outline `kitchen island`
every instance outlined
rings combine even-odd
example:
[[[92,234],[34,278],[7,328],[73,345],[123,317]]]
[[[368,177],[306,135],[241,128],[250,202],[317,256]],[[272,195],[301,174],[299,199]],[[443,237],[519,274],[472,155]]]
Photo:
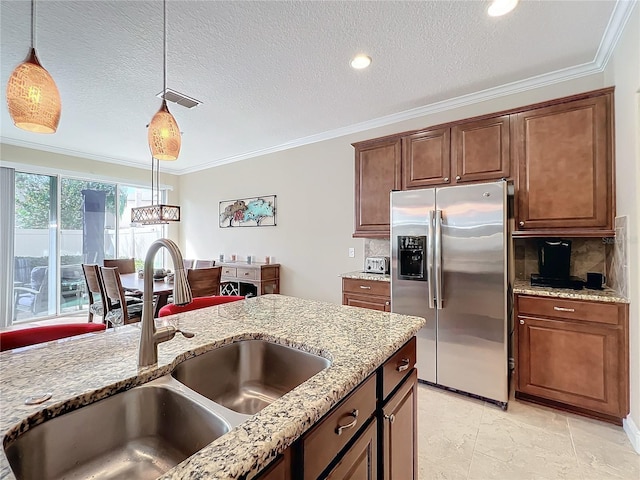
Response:
[[[194,478],[225,479],[245,478],[261,470],[299,438],[415,335],[424,323],[425,319],[276,295],[267,295],[168,317],[182,328],[197,333],[194,338],[177,337],[158,346],[158,365],[141,369],[137,367],[139,328],[133,326],[6,352],[0,354],[0,368],[2,372],[0,429],[4,445],[23,432],[49,419],[168,374],[182,361],[235,341],[250,339],[262,339],[291,346],[329,359],[332,365],[300,385],[160,477],[164,479]],[[52,398],[39,406],[27,406],[24,399],[51,391]],[[14,478],[3,450],[0,460],[0,478]]]

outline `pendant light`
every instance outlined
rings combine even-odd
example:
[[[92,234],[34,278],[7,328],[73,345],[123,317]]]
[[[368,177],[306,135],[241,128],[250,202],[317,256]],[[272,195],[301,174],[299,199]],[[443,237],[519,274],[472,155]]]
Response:
[[[52,77],[41,65],[37,57],[35,47],[35,0],[31,0],[31,48],[26,60],[15,68],[10,77],[7,84],[7,101],[9,113],[16,127],[29,131],[39,133],[56,133],[61,113],[61,101],[58,89]]]
[[[181,145],[181,134],[177,123],[175,119],[169,111],[164,97],[161,106],[150,122],[148,129],[148,141],[152,156],[157,159],[170,161],[178,159]],[[163,0],[163,10],[164,8],[163,20],[163,97],[166,92],[167,51],[166,44],[166,0]]]
[[[152,179],[151,184],[152,198],[151,205],[142,207],[132,208],[131,213],[131,222],[140,225],[147,225],[166,224],[180,221],[180,206],[160,204],[159,171],[159,161],[151,156],[152,174]]]

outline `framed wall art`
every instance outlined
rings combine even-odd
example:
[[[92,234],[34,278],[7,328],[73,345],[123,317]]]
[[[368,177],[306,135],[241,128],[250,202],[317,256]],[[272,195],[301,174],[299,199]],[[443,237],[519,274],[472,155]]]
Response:
[[[259,197],[225,201],[219,202],[219,224],[220,228],[258,226],[276,226],[276,195],[268,195]]]

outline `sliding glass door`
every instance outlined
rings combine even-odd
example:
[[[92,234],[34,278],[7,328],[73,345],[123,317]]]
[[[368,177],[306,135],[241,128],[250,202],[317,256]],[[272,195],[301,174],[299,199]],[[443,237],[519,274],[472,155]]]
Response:
[[[57,309],[56,294],[58,290],[56,283],[57,243],[57,178],[53,176],[15,172],[15,225],[14,248],[14,275],[13,288],[14,296],[13,321],[46,316],[55,314]]]
[[[13,290],[10,308],[4,309],[7,313],[3,325],[57,315],[86,315],[87,298],[82,263],[102,264],[105,258],[135,258],[138,268],[142,266],[147,251],[152,242],[164,235],[164,225],[134,226],[130,223],[131,208],[151,204],[151,189],[98,181],[74,178],[58,175],[14,171],[8,181],[13,180],[15,191],[14,235],[6,241],[13,241],[13,259],[9,252],[7,259],[14,262],[13,279],[4,277],[3,281]],[[158,268],[164,266],[164,255],[157,255],[154,262]]]

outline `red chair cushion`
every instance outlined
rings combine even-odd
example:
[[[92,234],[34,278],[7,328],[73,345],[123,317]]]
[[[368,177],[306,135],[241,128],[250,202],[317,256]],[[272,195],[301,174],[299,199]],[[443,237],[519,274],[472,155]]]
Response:
[[[241,300],[244,300],[245,297],[241,296],[208,296],[206,297],[194,297],[191,303],[181,306],[170,304],[163,306],[159,311],[158,316],[161,317],[184,312],[203,308]]]
[[[100,323],[78,323],[76,324],[65,324],[41,326],[28,328],[4,331],[0,332],[0,351],[4,351],[8,350],[45,342],[87,333],[101,331],[105,330],[106,326]]]

